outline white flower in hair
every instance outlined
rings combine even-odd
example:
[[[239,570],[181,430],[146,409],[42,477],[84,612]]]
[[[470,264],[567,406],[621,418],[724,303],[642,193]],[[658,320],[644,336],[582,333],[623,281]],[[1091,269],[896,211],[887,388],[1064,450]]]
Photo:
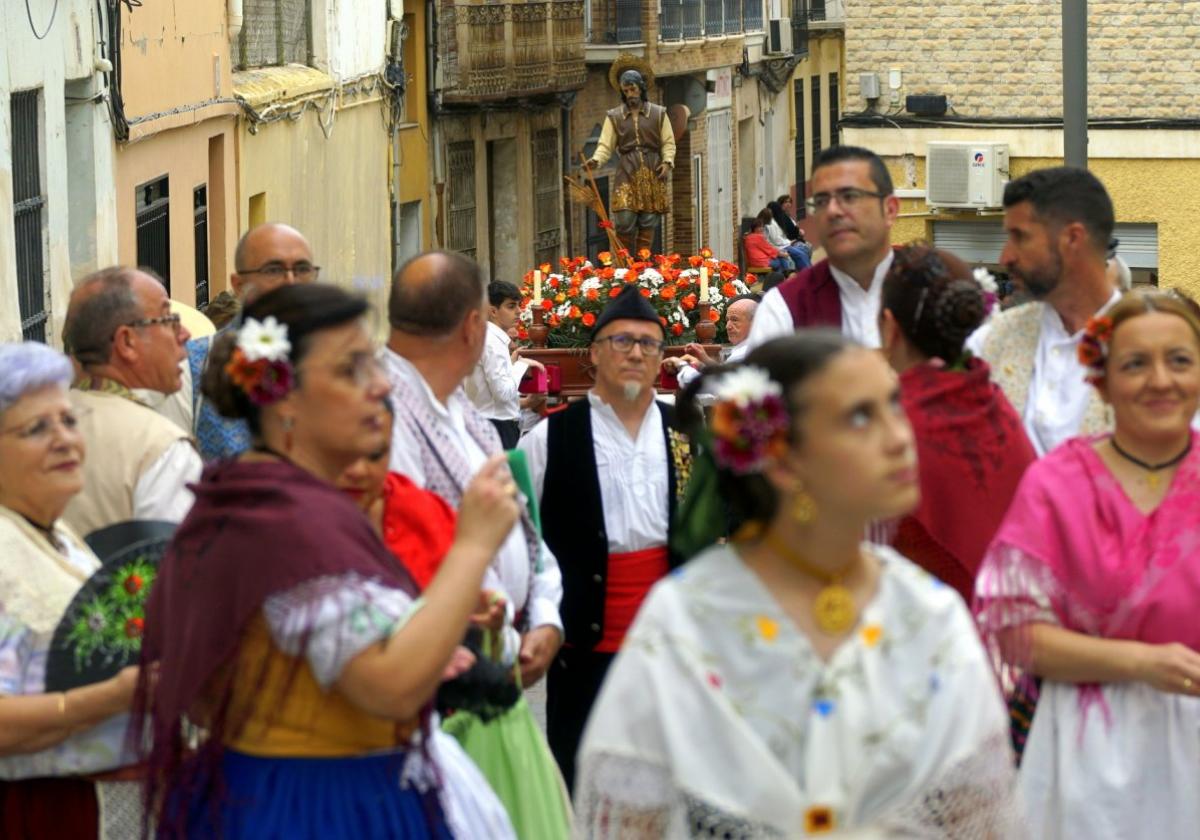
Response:
[[[782,392],[781,386],[770,379],[766,371],[758,367],[744,366],[725,375],[715,384],[714,395],[721,401],[730,401],[741,407],[754,403],[758,403],[770,396],[781,396]]]
[[[974,269],[973,274],[973,278],[980,286],[985,293],[998,294],[998,286],[994,277],[986,267],[981,266]]]
[[[291,350],[286,324],[279,323],[274,316],[269,316],[261,322],[252,318],[246,319],[238,333],[237,346],[242,352],[248,362],[254,362],[264,359],[270,362],[286,361]]]

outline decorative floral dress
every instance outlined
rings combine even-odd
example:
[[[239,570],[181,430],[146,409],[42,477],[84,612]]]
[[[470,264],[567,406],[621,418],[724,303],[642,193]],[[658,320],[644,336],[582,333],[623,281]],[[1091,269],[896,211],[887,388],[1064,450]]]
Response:
[[[787,838],[865,828],[893,837],[1020,837],[1005,712],[986,658],[964,605],[954,592],[886,547],[871,546],[882,565],[878,593],[863,609],[857,629],[825,662],[732,547],[718,546],[706,551],[653,589],[608,677],[584,737],[576,795],[577,835],[591,838],[694,837]]]

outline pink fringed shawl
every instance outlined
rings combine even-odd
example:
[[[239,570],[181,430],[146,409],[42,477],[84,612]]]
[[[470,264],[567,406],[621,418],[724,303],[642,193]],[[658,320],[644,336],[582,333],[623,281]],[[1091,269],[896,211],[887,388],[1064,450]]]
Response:
[[[1193,432],[1193,449],[1182,463],[1162,504],[1148,516],[1137,510],[1092,446],[1100,437],[1072,439],[1030,467],[987,554],[977,582],[975,609],[980,629],[1010,689],[1020,681],[1028,650],[1020,654],[1020,643],[1007,649],[1008,661],[1000,661],[999,633],[1039,621],[1094,636],[1159,644],[1178,641],[1200,651],[1200,621],[1195,620],[1200,598],[1200,447]],[[1099,693],[1081,685],[1081,704],[1085,705]]]

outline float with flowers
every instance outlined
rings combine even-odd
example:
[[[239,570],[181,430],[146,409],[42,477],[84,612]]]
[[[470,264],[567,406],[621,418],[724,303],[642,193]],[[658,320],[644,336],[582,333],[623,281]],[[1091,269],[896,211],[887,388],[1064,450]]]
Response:
[[[537,359],[549,368],[548,392],[577,397],[589,388],[593,380],[587,352],[593,327],[602,309],[628,285],[633,283],[658,313],[664,329],[668,355],[679,355],[687,344],[695,342],[708,346],[715,356],[718,344],[726,341],[723,316],[730,300],[751,290],[735,264],[714,258],[709,248],[696,255],[655,255],[644,249],[633,258],[624,252],[600,252],[596,264],[583,257],[561,258],[557,268],[545,263],[525,274],[521,287],[522,301],[517,337],[529,348],[523,355]]]

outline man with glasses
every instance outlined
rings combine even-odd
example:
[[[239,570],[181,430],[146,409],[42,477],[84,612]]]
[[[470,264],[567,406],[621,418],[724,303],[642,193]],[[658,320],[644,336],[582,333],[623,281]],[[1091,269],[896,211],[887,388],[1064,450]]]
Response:
[[[569,788],[574,782],[574,760],[582,732],[605,675],[649,587],[681,561],[668,548],[677,499],[684,489],[689,460],[687,440],[671,429],[672,407],[656,400],[654,387],[663,355],[665,333],[655,309],[630,284],[601,312],[593,329],[590,357],[595,369],[595,385],[586,398],[540,422],[518,445],[528,456],[535,492],[539,495],[545,540],[556,556],[562,559],[564,644],[551,667],[547,687],[547,737]]]
[[[102,527],[129,520],[181,521],[193,504],[187,485],[199,480],[202,464],[187,432],[138,401],[132,389],[145,389],[169,395],[181,389],[181,366],[189,334],[172,311],[164,285],[145,271],[115,266],[85,277],[76,287],[69,301],[63,340],[82,372],[70,395],[89,454],[84,466],[84,490],[69,503],[63,518],[78,533],[85,536]]]
[[[235,270],[230,276],[230,284],[239,301],[244,305],[271,291],[286,285],[315,282],[321,268],[315,264],[311,248],[305,237],[295,229],[282,223],[266,223],[253,228],[243,236],[236,247],[234,260]],[[245,421],[228,419],[221,416],[203,398],[200,385],[207,362],[212,336],[189,341],[187,347],[191,402],[195,436],[202,457],[206,461],[235,457],[251,447],[251,437]]]
[[[802,327],[832,326],[868,347],[880,347],[878,319],[882,281],[892,263],[893,253],[889,234],[900,209],[887,168],[876,154],[862,147],[834,146],[819,153],[812,169],[812,195],[808,201],[816,240],[825,250],[827,258],[799,272],[764,296],[747,343],[748,350]]]

